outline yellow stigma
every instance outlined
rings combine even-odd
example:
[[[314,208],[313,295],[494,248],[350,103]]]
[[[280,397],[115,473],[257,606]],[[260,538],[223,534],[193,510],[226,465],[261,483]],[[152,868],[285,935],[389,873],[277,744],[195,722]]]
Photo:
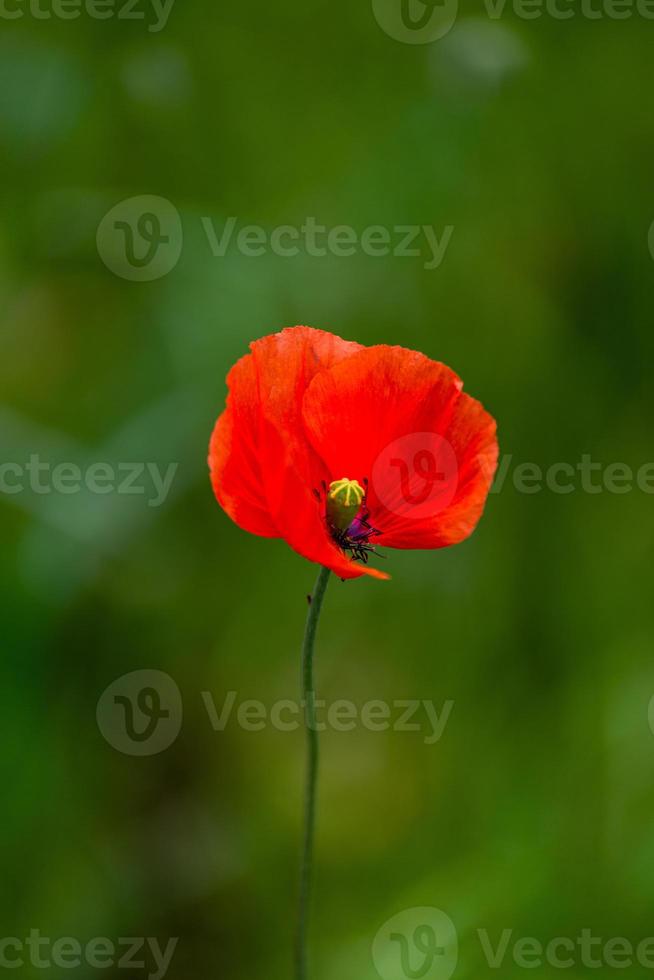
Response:
[[[344,478],[333,482],[329,486],[327,505],[327,515],[331,525],[340,530],[346,530],[355,518],[360,508],[366,492],[357,481]]]

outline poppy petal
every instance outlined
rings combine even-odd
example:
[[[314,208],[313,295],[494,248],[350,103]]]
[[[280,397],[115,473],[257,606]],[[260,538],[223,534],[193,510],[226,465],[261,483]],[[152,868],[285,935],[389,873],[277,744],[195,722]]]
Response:
[[[436,506],[431,514],[390,521],[384,539],[388,547],[401,548],[439,548],[459,543],[471,535],[482,515],[497,466],[498,452],[495,421],[477,400],[462,392],[456,403],[451,421],[444,433],[447,446],[453,451],[456,462],[456,477],[452,484],[454,492],[448,506]]]
[[[237,362],[226,377],[229,390],[226,409],[218,419],[211,438],[208,459],[213,489],[217,500],[231,519],[244,530],[263,537],[280,537],[279,532],[269,511],[260,465],[259,452],[259,404],[254,359],[249,353]]]
[[[262,421],[262,437],[260,445],[260,463],[265,482],[269,509],[280,534],[294,550],[310,560],[329,567],[342,578],[353,578],[365,574],[383,578],[385,573],[351,562],[334,543],[325,523],[324,512],[313,493],[332,478],[324,463],[306,439],[302,422],[301,407],[305,391],[314,378],[362,350],[361,346],[322,331],[306,327],[295,327],[262,339],[251,345],[258,379]]]
[[[305,393],[302,416],[309,440],[334,476],[369,481],[367,501],[371,524],[383,533],[378,544],[401,548],[439,548],[467,537],[479,519],[495,468],[497,452],[494,421],[475,400],[462,393],[462,382],[451,369],[416,352],[397,347],[379,346],[364,350],[315,377]]]
[[[219,503],[238,525],[252,533],[270,537],[283,537],[291,547],[306,558],[327,566],[344,579],[366,574],[387,578],[383,573],[353,564],[331,540],[320,506],[313,493],[330,474],[305,437],[301,417],[301,404],[306,387],[317,374],[362,349],[359,345],[310,327],[294,327],[252,342],[250,354],[241,359],[228,375],[229,392],[226,410],[218,421],[211,440],[209,462],[214,490]]]

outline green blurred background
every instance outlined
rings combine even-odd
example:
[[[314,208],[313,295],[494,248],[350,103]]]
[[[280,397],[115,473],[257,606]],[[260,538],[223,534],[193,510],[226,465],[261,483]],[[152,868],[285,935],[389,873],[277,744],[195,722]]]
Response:
[[[448,36],[426,45],[404,44],[382,31],[368,2],[214,4],[177,0],[162,31],[148,31],[151,20],[37,18],[3,19],[0,40],[0,141],[4,170],[0,240],[2,459],[24,466],[32,453],[47,462],[179,464],[170,495],[161,508],[128,494],[0,494],[4,666],[0,697],[4,729],[1,936],[96,937],[180,937],[168,978],[288,978],[294,927],[304,746],[301,732],[213,730],[201,693],[273,702],[298,696],[299,644],[315,569],[280,542],[251,537],[231,524],[213,500],[205,465],[208,436],[224,401],[226,372],[252,339],[291,324],[308,322],[362,343],[401,343],[450,364],[497,418],[508,475],[471,540],[451,551],[388,553],[389,583],[362,580],[330,586],[317,645],[319,694],[329,700],[422,698],[455,704],[440,742],[425,746],[423,733],[327,732],[323,737],[313,950],[315,980],[374,980],[371,944],[382,923],[404,909],[435,905],[452,917],[460,938],[459,979],[495,975],[482,956],[476,930],[552,939],[590,928],[600,937],[654,936],[654,739],[647,720],[652,693],[652,498],[635,487],[627,493],[518,493],[512,475],[519,463],[623,462],[635,468],[652,459],[653,264],[647,237],[654,217],[651,20],[490,18],[482,5],[465,5]],[[201,220],[204,215],[220,230],[229,216],[270,229],[314,217],[327,227],[414,224],[455,227],[441,267],[427,271],[421,257],[344,257],[212,255]],[[106,268],[95,244],[99,222],[112,207],[137,195],[159,195],[175,205],[183,225],[183,254],[170,273],[152,282],[130,282]],[[97,700],[114,680],[139,668],[165,671],[181,690],[184,724],[171,747],[141,759],[112,748],[96,723]],[[148,970],[78,968],[70,976],[146,977]],[[500,974],[507,979],[525,975],[508,953]],[[19,976],[47,976],[27,963]],[[580,962],[566,976],[591,974]],[[547,964],[532,974],[558,976]]]

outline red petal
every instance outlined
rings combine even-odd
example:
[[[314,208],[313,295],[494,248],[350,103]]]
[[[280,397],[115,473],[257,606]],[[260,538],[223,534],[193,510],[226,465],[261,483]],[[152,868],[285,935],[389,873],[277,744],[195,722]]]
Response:
[[[455,406],[451,421],[444,433],[444,437],[456,456],[457,478],[453,486],[454,494],[448,506],[428,516],[389,523],[388,532],[382,540],[391,548],[436,548],[457,544],[471,535],[482,515],[497,466],[498,452],[495,421],[477,400],[462,392]]]
[[[383,573],[354,564],[334,544],[327,530],[320,505],[312,493],[329,475],[322,461],[313,450],[305,436],[301,415],[302,400],[307,387],[314,377],[362,349],[359,345],[325,332],[307,327],[294,327],[251,343],[251,354],[242,359],[229,374],[230,393],[226,412],[219,420],[211,442],[210,463],[215,494],[227,513],[243,528],[258,534],[283,537],[292,548],[305,557],[330,568],[343,578],[353,578],[365,574],[387,578]]]
[[[290,546],[303,557],[329,568],[342,578],[355,578],[365,574],[380,578],[389,577],[375,569],[355,563],[346,557],[333,541],[327,529],[324,517],[324,506],[313,496],[312,485],[300,474],[305,470],[318,466],[318,478],[315,484],[318,488],[327,473],[308,445],[289,431],[280,430],[264,419],[262,445],[263,449],[262,464],[266,473],[272,475],[275,484],[271,489],[274,516],[281,534]],[[300,453],[312,455],[310,463],[299,461]]]
[[[267,537],[278,537],[279,533],[269,511],[259,460],[259,427],[260,417],[256,375],[253,356],[249,354],[240,359],[227,375],[227,383],[230,390],[225,411],[218,419],[211,438],[209,450],[209,465],[213,489],[219,503],[236,524],[248,532]]]
[[[458,542],[470,534],[480,517],[498,459],[494,422],[478,402],[461,392],[462,382],[448,367],[413,351],[397,347],[380,346],[363,350],[315,378],[304,396],[303,415],[306,431],[317,453],[325,460],[332,478],[369,479],[368,500],[371,524],[383,532],[378,545],[400,548],[435,548]],[[423,487],[429,492],[424,500]]]
[[[293,549],[310,560],[330,568],[342,578],[352,578],[367,574],[377,577],[388,577],[376,570],[352,563],[334,544],[325,524],[323,510],[313,494],[329,476],[322,459],[314,452],[305,435],[301,414],[303,397],[308,386],[314,378],[362,350],[360,345],[344,341],[332,334],[306,327],[296,327],[262,339],[252,345],[257,371],[265,437],[261,441],[261,467],[265,477],[270,510],[282,536]]]

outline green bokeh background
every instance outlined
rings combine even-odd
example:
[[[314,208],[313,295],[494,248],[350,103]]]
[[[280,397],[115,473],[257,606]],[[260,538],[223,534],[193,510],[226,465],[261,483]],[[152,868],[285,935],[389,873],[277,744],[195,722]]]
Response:
[[[254,538],[232,525],[213,500],[206,473],[206,444],[225,395],[224,374],[253,338],[295,323],[313,324],[360,342],[405,344],[451,365],[497,418],[508,475],[471,540],[453,550],[388,554],[391,583],[362,580],[330,586],[318,642],[319,695],[329,700],[422,698],[455,704],[441,741],[425,746],[423,733],[328,732],[323,736],[312,980],[374,980],[371,944],[382,923],[403,909],[435,905],[453,918],[461,943],[457,979],[524,976],[509,954],[499,972],[484,961],[476,934],[577,938],[583,928],[636,943],[654,933],[654,739],[647,720],[654,682],[652,658],[652,496],[640,491],[562,494],[518,492],[512,476],[520,463],[624,462],[635,469],[652,459],[653,264],[647,234],[654,217],[652,86],[653,20],[489,18],[482,5],[466,5],[446,38],[421,46],[401,43],[381,31],[368,2],[215,4],[178,0],[163,31],[137,20],[3,20],[0,35],[0,142],[4,167],[0,245],[2,461],[90,462],[179,464],[166,504],[150,508],[142,495],[1,494],[3,653],[2,936],[135,936],[180,937],[169,978],[290,978],[304,749],[301,733],[212,729],[201,695],[209,690],[219,707],[228,691],[266,703],[297,696],[300,640],[315,569],[280,542]],[[326,226],[422,224],[455,228],[441,267],[426,271],[422,258],[211,255],[200,219],[209,216],[219,231],[231,214],[243,225],[300,225],[309,214]],[[139,668],[165,671],[181,690],[185,716],[178,740],[161,754],[137,759],[112,749],[96,725],[97,700],[112,681]],[[159,194],[179,209],[185,236],[180,262],[154,282],[130,282],[110,272],[97,253],[95,233],[104,214],[125,198]],[[70,976],[145,977],[148,971],[80,968]],[[546,965],[531,974],[554,978],[562,972]],[[578,962],[567,977],[595,974]],[[50,975],[26,965],[20,977]]]

